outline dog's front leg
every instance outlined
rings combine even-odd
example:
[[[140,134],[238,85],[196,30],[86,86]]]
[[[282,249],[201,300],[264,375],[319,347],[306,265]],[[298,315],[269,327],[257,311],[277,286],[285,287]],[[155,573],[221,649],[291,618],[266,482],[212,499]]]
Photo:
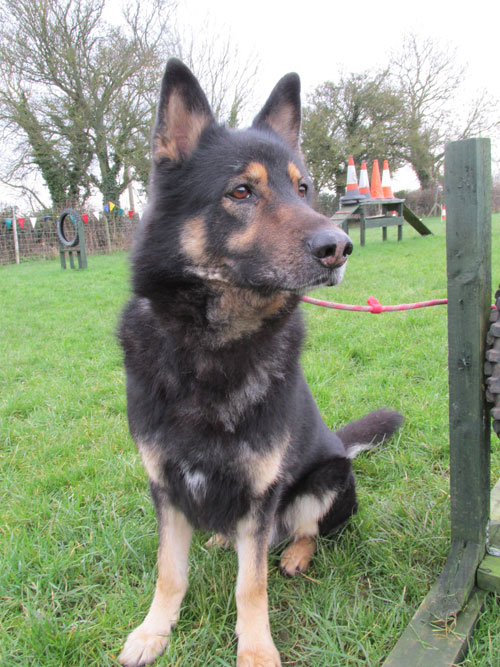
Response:
[[[238,573],[236,591],[237,614],[238,656],[237,667],[279,667],[281,663],[279,655],[274,645],[270,632],[268,612],[267,585],[267,550],[268,530],[263,530],[254,519],[245,519],[238,524],[235,545],[238,556]]]
[[[156,501],[159,526],[158,577],[154,597],[149,611],[143,622],[129,635],[118,661],[126,667],[138,667],[152,663],[165,649],[171,629],[177,620],[180,606],[187,588],[188,579],[187,574],[188,556],[192,533],[192,529],[183,514],[172,507],[159,506]]]

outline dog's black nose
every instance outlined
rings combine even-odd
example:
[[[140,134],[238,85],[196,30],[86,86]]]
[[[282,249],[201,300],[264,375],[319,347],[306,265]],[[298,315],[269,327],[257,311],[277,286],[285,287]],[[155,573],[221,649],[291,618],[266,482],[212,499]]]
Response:
[[[313,256],[321,262],[325,266],[329,268],[334,268],[345,263],[347,256],[351,254],[353,250],[353,245],[351,240],[348,235],[338,228],[319,231],[315,233],[309,240],[307,244]]]

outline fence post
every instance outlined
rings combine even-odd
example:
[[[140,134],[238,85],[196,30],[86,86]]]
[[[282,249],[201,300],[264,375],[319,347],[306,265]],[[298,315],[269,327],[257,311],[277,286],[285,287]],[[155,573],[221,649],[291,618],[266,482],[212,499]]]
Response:
[[[104,214],[103,216],[104,222],[105,234],[106,238],[107,250],[108,253],[111,253],[112,251],[111,239],[110,234],[108,217]]]
[[[445,155],[445,191],[447,214],[448,337],[451,529],[450,551],[444,568],[386,661],[383,667],[452,667],[463,655],[486,594],[476,587],[476,572],[485,552],[490,493],[490,424],[485,398],[483,372],[486,338],[491,302],[491,217],[490,208],[491,174],[490,139],[471,139],[448,144]]]
[[[486,338],[491,307],[491,170],[490,139],[479,138],[450,143],[446,148],[445,163],[445,195],[447,218],[448,329],[449,355],[449,385],[451,532],[452,543],[469,545],[469,556],[473,558],[476,567],[484,554],[490,495],[490,419],[485,397],[483,370],[484,366]],[[470,590],[474,584],[475,568],[468,578],[466,588]]]
[[[16,264],[20,264],[19,242],[18,237],[17,225],[17,221],[16,214],[14,208],[12,208],[12,224],[14,243],[15,256]]]

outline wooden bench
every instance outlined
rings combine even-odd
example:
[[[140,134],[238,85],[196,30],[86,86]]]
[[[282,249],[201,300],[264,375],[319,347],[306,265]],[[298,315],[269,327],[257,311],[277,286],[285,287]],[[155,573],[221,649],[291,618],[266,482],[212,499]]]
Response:
[[[367,199],[345,204],[332,216],[332,221],[343,229],[347,233],[349,233],[349,226],[360,226],[360,245],[365,246],[366,229],[382,228],[382,241],[387,241],[387,227],[398,226],[398,241],[402,241],[403,233],[403,226],[405,221],[415,228],[422,236],[433,233],[425,225],[405,204],[405,199],[391,199],[371,200]]]

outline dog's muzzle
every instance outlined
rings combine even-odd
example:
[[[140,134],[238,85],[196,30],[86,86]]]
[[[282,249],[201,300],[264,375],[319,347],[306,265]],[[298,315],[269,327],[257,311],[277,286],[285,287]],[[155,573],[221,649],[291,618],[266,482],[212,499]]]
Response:
[[[318,231],[307,242],[307,246],[315,259],[327,269],[335,269],[346,263],[347,257],[353,252],[353,245],[351,240],[347,234],[338,228]]]

